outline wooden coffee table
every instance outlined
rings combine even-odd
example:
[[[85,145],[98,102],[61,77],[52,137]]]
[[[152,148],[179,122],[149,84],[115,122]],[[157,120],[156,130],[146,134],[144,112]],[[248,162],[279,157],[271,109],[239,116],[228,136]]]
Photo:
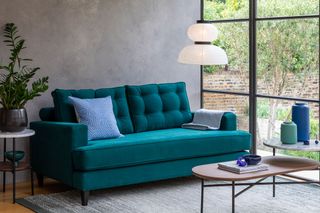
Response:
[[[265,171],[256,172],[243,174],[237,174],[218,169],[218,164],[210,164],[197,166],[192,169],[193,174],[197,177],[201,179],[201,207],[200,212],[203,213],[203,208],[204,188],[209,187],[213,187],[232,186],[232,213],[236,212],[235,211],[235,198],[244,192],[256,185],[264,185],[287,184],[309,184],[313,183],[320,184],[320,181],[313,181],[295,182],[291,181],[279,182],[261,182],[269,177],[280,175],[288,174],[288,173],[306,170],[320,170],[320,163],[316,161],[308,159],[303,158],[272,156],[269,157],[264,157],[262,160],[263,163],[269,165],[269,169]],[[232,183],[211,184],[207,184],[203,183],[207,180],[208,181],[227,181]],[[254,179],[260,179],[254,183],[237,183],[235,182],[251,180]],[[246,188],[236,193],[235,190],[235,186],[247,186]]]

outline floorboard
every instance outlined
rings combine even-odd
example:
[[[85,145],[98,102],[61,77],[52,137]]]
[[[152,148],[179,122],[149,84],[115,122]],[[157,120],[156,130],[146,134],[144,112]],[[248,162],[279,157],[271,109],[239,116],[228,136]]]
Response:
[[[2,192],[2,188],[1,187],[0,196],[0,212],[3,213],[26,213],[33,212],[28,209],[18,204],[12,204],[12,184],[7,184],[5,193]],[[70,187],[64,185],[54,180],[49,179],[45,179],[44,187],[38,187],[36,181],[35,182],[35,195],[38,194],[45,194],[61,192],[66,191],[70,189]],[[21,198],[29,196],[31,196],[31,189],[30,182],[23,182],[21,183],[17,183],[16,188],[16,198]]]

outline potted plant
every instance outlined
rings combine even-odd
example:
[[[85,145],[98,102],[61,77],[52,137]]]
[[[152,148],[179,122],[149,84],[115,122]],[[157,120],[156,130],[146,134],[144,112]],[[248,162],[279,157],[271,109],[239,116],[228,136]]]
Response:
[[[21,55],[22,50],[26,48],[24,39],[17,35],[18,31],[16,26],[12,23],[5,24],[4,33],[4,42],[10,49],[9,63],[5,65],[0,64],[0,102],[1,106],[0,111],[0,131],[9,132],[14,132],[23,131],[28,125],[27,113],[25,107],[26,103],[44,92],[48,89],[48,77],[42,77],[30,83],[36,73],[41,68],[37,67],[33,69],[26,64],[31,61],[31,59],[21,58],[20,53]]]

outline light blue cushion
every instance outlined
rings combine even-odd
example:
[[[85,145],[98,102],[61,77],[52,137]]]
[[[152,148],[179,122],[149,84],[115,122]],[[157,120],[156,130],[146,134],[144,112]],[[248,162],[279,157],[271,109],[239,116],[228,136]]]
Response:
[[[73,97],[69,97],[70,102],[72,103],[75,109],[76,113],[79,117],[79,122],[88,126],[88,140],[102,139],[107,138],[116,138],[121,136],[120,132],[117,126],[117,123],[113,111],[112,101],[110,96],[105,98],[85,99],[81,99]]]

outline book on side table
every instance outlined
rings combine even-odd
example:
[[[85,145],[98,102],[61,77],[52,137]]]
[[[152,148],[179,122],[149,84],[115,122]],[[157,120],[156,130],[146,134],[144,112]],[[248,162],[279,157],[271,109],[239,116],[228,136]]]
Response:
[[[248,173],[253,172],[263,171],[268,170],[268,165],[261,163],[257,165],[251,165],[243,167],[238,166],[236,162],[234,161],[230,161],[228,162],[218,163],[218,167],[219,169],[235,173],[240,174]]]

